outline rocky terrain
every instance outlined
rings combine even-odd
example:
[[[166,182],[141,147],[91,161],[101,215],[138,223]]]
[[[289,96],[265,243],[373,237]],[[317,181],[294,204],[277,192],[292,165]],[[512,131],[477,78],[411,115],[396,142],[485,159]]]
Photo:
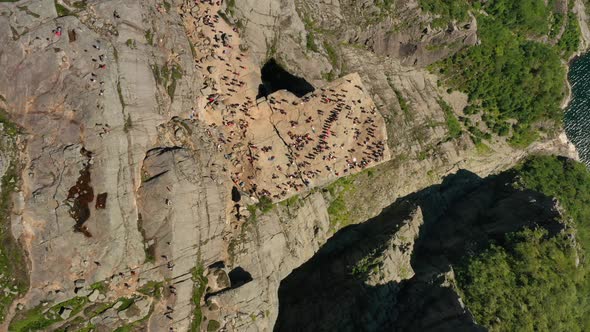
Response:
[[[452,265],[468,252],[476,252],[492,241],[500,241],[504,234],[526,227],[544,227],[557,235],[564,227],[560,221],[561,217],[552,198],[530,191],[516,190],[512,185],[513,178],[508,173],[483,179],[466,170],[446,178],[441,184],[399,199],[375,218],[361,224],[345,228],[335,234],[313,257],[283,280],[279,289],[279,314],[274,329],[283,331],[300,330],[327,331],[332,330],[355,331],[362,330],[381,331],[385,330],[416,331],[471,331],[486,330],[477,325],[457,294]]]
[[[431,223],[449,223],[451,210],[465,211],[460,222],[478,230],[479,241],[522,226],[500,211],[525,205],[549,224],[556,218],[549,198],[534,193],[503,189],[503,178],[480,179],[509,168],[530,154],[539,151],[577,157],[564,134],[544,137],[526,149],[513,148],[503,137],[493,137],[485,148],[476,145],[467,133],[452,135],[447,122],[465,116],[466,94],[445,89],[425,67],[477,42],[477,23],[473,16],[443,28],[432,25],[433,15],[421,11],[417,1],[395,1],[395,14],[379,6],[383,1],[279,1],[275,0],[213,1],[117,1],[25,0],[0,3],[0,78],[1,137],[0,144],[2,247],[0,252],[1,330],[110,331],[210,331],[331,330],[340,325],[320,325],[307,308],[316,304],[319,316],[332,304],[313,302],[317,295],[337,301],[352,293],[354,300],[331,314],[345,330],[359,326],[433,329],[437,326],[477,328],[456,294],[450,290],[453,276],[443,255],[437,264],[419,260],[412,249],[441,252],[424,240]],[[386,318],[374,308],[364,316],[348,315],[356,305],[380,299],[414,299],[428,293],[423,302],[404,304],[405,311]],[[272,58],[298,82],[286,92],[268,77],[280,69],[267,67]],[[480,224],[474,205],[497,212],[498,221]],[[463,168],[474,173],[460,173],[444,184],[407,197]],[[317,294],[317,285],[325,283],[324,271],[334,283]],[[410,318],[419,313],[430,316],[416,327]],[[443,309],[425,312],[428,301]],[[442,248],[447,252],[465,250],[458,245]],[[577,1],[577,12],[584,18],[584,3]],[[375,235],[379,240],[368,244],[361,238]],[[360,261],[354,279],[347,271]],[[340,227],[369,220],[363,224],[338,231]],[[378,273],[372,273],[374,260],[380,260]],[[339,293],[340,287],[350,287],[350,293]],[[582,31],[589,30],[582,19]]]

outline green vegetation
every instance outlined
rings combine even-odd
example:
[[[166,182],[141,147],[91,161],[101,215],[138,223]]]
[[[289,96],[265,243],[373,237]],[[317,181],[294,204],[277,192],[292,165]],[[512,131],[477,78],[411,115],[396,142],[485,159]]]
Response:
[[[480,113],[487,127],[494,133],[500,136],[506,136],[513,147],[524,148],[539,137],[539,131],[544,130],[551,134],[552,125],[559,125],[562,117],[560,105],[565,95],[565,69],[562,63],[563,59],[569,59],[579,46],[580,30],[576,16],[571,10],[566,14],[555,12],[557,6],[555,0],[502,0],[472,1],[420,0],[421,8],[435,14],[433,26],[443,26],[454,20],[466,19],[468,11],[477,16],[478,36],[481,42],[477,45],[464,49],[432,66],[441,74],[447,86],[467,93],[469,97],[469,105],[465,114],[476,114]],[[541,129],[534,124],[548,119],[550,125]],[[559,33],[564,26],[564,32],[560,37]]]
[[[590,266],[587,261],[590,253],[590,173],[585,165],[561,157],[538,156],[531,158],[515,168],[516,186],[538,191],[557,198],[564,211],[564,220],[570,227],[561,233],[550,237],[545,229],[527,229],[506,235],[504,240],[491,245],[489,249],[473,257],[456,269],[458,285],[468,308],[473,312],[477,322],[494,331],[590,331],[590,278]]]
[[[330,226],[333,231],[336,231],[341,228],[350,224],[350,213],[344,199],[345,195],[354,188],[354,180],[358,174],[357,174],[346,177],[342,177],[325,188],[333,198],[327,210],[330,218]]]
[[[19,311],[9,325],[9,331],[19,332],[42,331],[52,330],[61,331],[92,331],[96,327],[89,321],[94,317],[99,315],[119,304],[115,311],[120,312],[126,310],[138,310],[133,305],[139,299],[143,297],[140,295],[133,295],[130,297],[123,297],[111,302],[100,302],[92,303],[88,301],[87,297],[75,297],[66,301],[50,306],[46,305],[40,305],[28,311]],[[158,299],[160,295],[164,283],[160,282],[151,281],[138,290],[141,293]],[[116,331],[136,331],[139,326],[144,323],[153,311],[153,304],[148,314],[138,320],[117,329]],[[106,282],[98,282],[91,285],[90,289],[98,290],[102,293],[107,292],[107,287]],[[66,309],[71,310],[66,320],[62,319],[60,313]]]
[[[129,113],[128,115],[127,113],[127,117],[125,119],[123,129],[125,133],[128,133],[130,129],[131,129],[133,125],[132,120]]]
[[[4,321],[6,311],[15,298],[24,293],[28,287],[28,278],[26,268],[25,258],[20,247],[12,235],[10,228],[10,213],[12,206],[12,193],[16,191],[17,187],[18,175],[16,163],[11,162],[1,180],[0,205],[0,275],[0,285],[1,289],[7,289],[11,291],[5,291],[0,293],[0,321]]]
[[[572,160],[549,156],[539,156],[529,160],[518,167],[518,171],[521,186],[544,193],[544,194],[558,198],[560,205],[566,210],[566,215],[574,220],[577,231],[577,237],[582,247],[585,251],[585,256],[590,257],[590,174],[585,165]]]
[[[564,15],[560,13],[554,13],[551,24],[551,27],[548,35],[551,39],[556,38],[561,28],[564,21]]]
[[[132,297],[131,298],[121,297],[115,302],[117,303],[121,303],[121,304],[117,309],[118,312],[128,309],[134,303],[136,299]]]
[[[509,139],[509,143],[514,147],[524,149],[536,140],[538,139],[539,135],[537,131],[529,125],[518,126],[514,128],[512,137]]]
[[[391,10],[394,3],[394,0],[376,0],[375,3],[376,6],[382,10],[380,11],[389,11]]]
[[[174,98],[175,92],[177,85],[177,81],[183,77],[183,72],[182,67],[178,64],[166,64],[160,68],[156,65],[151,66],[152,70],[156,83],[163,86],[166,90],[172,101]]]
[[[579,23],[575,14],[570,12],[568,15],[568,19],[566,27],[563,34],[557,44],[557,46],[561,52],[563,58],[569,59],[578,49],[581,38],[581,33]]]
[[[322,78],[327,81],[330,82],[337,78],[337,73],[340,68],[338,58],[337,51],[334,46],[327,41],[324,41],[323,45],[327,55],[329,61],[332,67],[331,71],[322,73]],[[308,35],[313,33],[312,30]]]
[[[308,15],[304,15],[303,18],[303,24],[305,27],[306,32],[307,30],[307,34],[305,37],[305,45],[308,51],[316,52],[316,53],[320,51],[318,47],[318,45],[316,41],[315,31],[316,29],[312,19]]]
[[[129,48],[134,49],[136,49],[136,41],[133,39],[128,39],[126,42],[126,44]]]
[[[72,14],[70,10],[64,6],[55,1],[55,6],[57,14],[58,17],[62,17],[71,15]]]
[[[447,84],[468,94],[471,105],[470,113],[483,112],[482,118],[488,127],[497,134],[503,136],[508,135],[512,127],[513,141],[515,146],[526,146],[533,138],[531,124],[542,119],[549,119],[559,123],[561,117],[560,102],[564,95],[565,72],[558,53],[554,47],[529,40],[513,32],[498,20],[491,17],[479,16],[479,33],[481,44],[460,52],[448,59],[442,61],[438,67]],[[511,126],[508,119],[514,119],[518,122]]]
[[[228,0],[227,3],[226,12],[230,15],[234,16],[236,8],[235,1],[236,0]]]
[[[545,0],[521,0],[517,1],[509,0],[491,0],[485,2],[482,6],[483,11],[496,18],[506,27],[516,30],[521,33],[537,35],[544,35],[549,33],[550,26],[549,25],[553,12],[554,1],[548,1],[548,5]]]
[[[276,37],[269,42],[268,40],[265,40],[267,48],[266,60],[265,61],[270,59],[274,57],[277,53],[278,45],[278,38]]]
[[[255,222],[259,211],[263,214],[270,212],[274,207],[274,206],[270,197],[265,196],[261,196],[258,203],[252,205],[248,205],[247,208],[250,214],[248,221],[253,222]]]
[[[490,155],[493,151],[489,146],[482,142],[476,142],[475,145],[477,154],[480,155],[484,156],[486,155]]]
[[[121,86],[121,82],[119,78],[117,81],[117,91],[119,99],[121,105],[123,110],[125,109],[125,103],[123,97]]]
[[[93,283],[90,287],[90,289],[99,291],[99,293],[104,294],[108,291],[109,288],[106,282],[107,281],[98,281],[100,282]]]
[[[444,100],[440,99],[439,98],[438,102],[444,113],[445,119],[445,123],[449,133],[449,138],[452,139],[458,138],[462,133],[461,123],[457,119],[451,106],[447,104]]]
[[[167,92],[171,99],[172,101],[174,98],[175,92],[177,84],[177,80],[180,80],[182,77],[182,70],[180,66],[181,65],[175,64],[170,69],[170,84],[168,85]]]
[[[35,18],[39,18],[40,16],[40,15],[36,13],[29,10],[28,6],[17,6],[18,9],[25,12],[29,15],[33,16]]]
[[[441,27],[446,25],[452,20],[464,21],[468,19],[468,14],[469,6],[466,0],[420,0],[419,2],[422,10],[435,14],[437,17],[432,24],[435,27]]]
[[[1,108],[0,109],[0,124],[2,124],[3,132],[3,134],[5,134],[11,137],[15,137],[19,132],[18,127],[13,123],[9,120],[9,116],[5,109]]]
[[[82,1],[75,1],[73,4],[74,7],[80,10],[82,10],[86,9],[87,5],[86,1],[84,0]]]
[[[219,322],[215,320],[210,320],[207,325],[207,331],[210,332],[214,332],[218,330],[221,326]]]
[[[582,280],[583,273],[575,267],[575,250],[564,235],[547,239],[547,231],[541,229],[535,230],[526,229],[520,232],[508,235],[504,247],[494,246],[476,258],[472,259],[466,268],[457,272],[457,280],[463,291],[466,304],[473,313],[477,321],[491,331],[587,331],[590,327],[586,299],[587,293],[579,294],[577,288]]]
[[[336,79],[336,73],[335,75],[334,70],[330,70],[332,71],[326,73],[322,73],[322,77],[325,81],[330,82],[331,82]]]
[[[315,41],[315,36],[313,31],[309,31],[307,34],[306,39],[306,45],[307,49],[314,52],[318,52],[319,50]]]
[[[0,289],[7,290],[0,293],[0,322],[4,321],[7,309],[16,298],[28,290],[28,276],[26,260],[21,247],[12,235],[10,218],[12,207],[12,194],[18,190],[19,172],[18,164],[13,160],[7,159],[8,165],[5,173],[0,180],[1,185],[0,198]],[[6,136],[8,144],[0,144],[0,149],[7,151],[15,151],[15,138],[19,131],[17,126],[13,123],[9,121],[8,115],[5,110],[0,108],[0,123],[3,129],[3,134]]]
[[[486,140],[490,140],[491,138],[491,134],[486,132],[485,134],[478,126],[471,125],[471,122],[469,118],[461,118],[464,124],[467,128],[472,140],[474,144],[478,145],[479,144],[484,144],[481,142],[485,139]]]
[[[256,205],[259,210],[263,213],[266,213],[272,210],[273,206],[272,201],[269,197],[265,196],[261,196],[263,197],[260,197],[259,201]]]
[[[140,319],[129,324],[124,325],[117,328],[114,332],[127,332],[140,331],[144,331],[148,328],[145,327],[145,323],[149,318],[153,312],[154,307],[153,303],[147,315],[146,315]]]
[[[160,299],[162,294],[163,284],[164,286],[163,282],[159,281],[155,281],[151,280],[153,281],[148,281],[144,286],[140,287],[137,291],[142,294],[152,297],[156,299]]]
[[[289,198],[278,203],[279,204],[283,206],[290,207],[295,206],[299,206],[299,205],[301,201],[301,197],[298,195],[294,195]]]
[[[366,256],[361,259],[353,266],[351,271],[351,275],[360,280],[366,280],[370,274],[378,272],[380,267],[382,263],[382,258],[379,253],[375,250]]]
[[[201,300],[205,292],[208,281],[204,274],[204,268],[203,264],[199,260],[199,262],[192,272],[192,279],[194,283],[193,290],[193,294],[192,299],[194,307],[193,318],[190,328],[191,332],[196,332],[200,331],[200,327],[203,320],[203,317],[201,309]]]
[[[338,68],[338,57],[337,52],[334,46],[328,42],[326,40],[324,43],[324,47],[326,51],[328,58],[329,61],[333,68],[334,69]]]
[[[92,304],[85,308],[83,312],[86,317],[94,317],[104,312],[110,308],[115,304],[113,303],[94,303],[96,304]],[[75,319],[70,323],[76,323]]]
[[[145,31],[145,38],[148,45],[153,46],[153,40],[154,36],[152,31],[153,30],[149,29]]]
[[[401,93],[401,92],[394,88],[394,92],[396,96],[401,109],[404,114],[405,118],[409,120],[410,119],[412,118],[412,114],[411,114],[409,106],[407,102]]]
[[[87,301],[87,297],[75,297],[71,299],[57,304],[46,310],[40,305],[26,312],[19,312],[15,318],[10,322],[9,331],[19,332],[43,330],[55,323],[64,320],[60,317],[59,313],[62,308],[70,308],[72,311],[70,316],[74,316],[82,310]]]

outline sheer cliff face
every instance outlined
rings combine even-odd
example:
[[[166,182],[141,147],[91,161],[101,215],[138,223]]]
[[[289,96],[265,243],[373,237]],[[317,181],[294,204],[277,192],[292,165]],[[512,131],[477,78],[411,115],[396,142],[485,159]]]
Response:
[[[327,213],[333,194],[319,189],[305,192],[264,212],[244,209],[256,201],[246,195],[232,201],[233,182],[227,154],[221,150],[215,132],[204,119],[194,120],[192,111],[213,93],[213,83],[208,79],[214,70],[194,60],[207,57],[211,39],[204,39],[189,17],[197,11],[192,1],[81,1],[32,0],[0,4],[0,105],[22,132],[0,156],[2,174],[7,174],[8,159],[18,161],[18,190],[12,197],[12,232],[27,254],[30,285],[7,310],[2,330],[13,320],[33,317],[37,308],[49,308],[45,329],[77,330],[89,326],[108,331],[124,326],[137,330],[186,331],[203,318],[200,329],[215,328],[214,321],[228,330],[271,331],[278,316],[280,326],[291,326],[282,317],[279,285],[294,269],[313,257],[335,230]],[[526,155],[499,141],[490,154],[478,155],[467,136],[449,142],[439,99],[445,99],[459,112],[466,96],[450,95],[436,86],[436,77],[412,66],[424,65],[450,53],[422,56],[430,42],[440,38],[473,43],[475,24],[445,33],[430,30],[423,38],[414,33],[389,36],[382,33],[396,22],[375,23],[368,29],[348,24],[357,3],[319,2],[287,1],[250,1],[237,1],[230,16],[245,39],[243,50],[261,63],[270,55],[319,87],[325,84],[321,74],[357,73],[368,92],[363,98],[375,105],[385,120],[392,161],[377,166],[374,177],[362,176],[348,198],[354,223],[373,217],[399,197],[437,181],[438,176],[468,166],[482,175],[504,168]],[[425,210],[409,210],[383,229],[383,260],[389,268],[383,277],[371,276],[368,283],[394,297],[400,285],[414,275],[415,266],[410,264],[412,249]],[[305,47],[306,29],[302,8],[322,15],[314,18],[320,25],[337,29],[351,42],[366,44],[369,48],[339,47],[332,53],[323,49],[332,41],[327,38],[320,52],[308,52]],[[396,46],[400,38],[419,45],[411,55]],[[540,147],[567,152],[565,143],[551,141]],[[415,4],[409,1],[406,10],[416,14]],[[360,257],[356,252],[340,268]],[[362,245],[363,254],[373,247]]]
[[[508,173],[483,179],[468,171],[462,171],[445,179],[443,184],[431,187],[401,199],[387,208],[378,216],[363,223],[342,229],[326,242],[314,256],[283,279],[279,289],[279,312],[274,331],[312,330],[317,331],[399,330],[406,331],[480,331],[486,330],[477,325],[457,294],[453,268],[462,258],[486,248],[490,243],[503,241],[505,234],[528,228],[542,227],[554,235],[565,229],[553,198],[531,191],[521,191],[513,187],[514,177]]]

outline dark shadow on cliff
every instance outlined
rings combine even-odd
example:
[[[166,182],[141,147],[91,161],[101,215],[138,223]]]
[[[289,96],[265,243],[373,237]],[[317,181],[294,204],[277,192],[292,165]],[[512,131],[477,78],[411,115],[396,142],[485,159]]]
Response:
[[[302,97],[307,94],[315,90],[313,86],[303,78],[291,74],[282,67],[272,58],[265,63],[265,64],[261,69],[261,77],[262,83],[259,87],[257,98],[265,97],[279,90],[287,90],[298,97]]]
[[[539,193],[514,189],[512,185],[514,176],[511,172],[483,179],[467,171],[461,171],[448,177],[441,183],[398,200],[376,217],[361,224],[349,226],[337,232],[311,259],[295,270],[281,282],[279,290],[279,312],[274,331],[479,331],[483,328],[475,324],[471,315],[463,306],[454,290],[445,285],[444,274],[464,256],[478,252],[493,242],[503,241],[504,234],[535,225],[547,228],[553,234],[562,228],[557,221],[558,213],[552,209],[552,199]],[[416,276],[401,282],[383,280],[372,287],[366,283],[367,276],[372,270],[384,268],[378,264],[360,272],[353,268],[366,263],[366,257],[375,257],[385,254],[393,235],[418,212],[422,210],[423,222],[411,256],[411,264]]]

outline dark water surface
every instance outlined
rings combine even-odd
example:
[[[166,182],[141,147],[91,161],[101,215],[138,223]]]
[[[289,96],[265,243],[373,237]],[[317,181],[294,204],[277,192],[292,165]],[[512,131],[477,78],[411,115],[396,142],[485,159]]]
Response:
[[[590,166],[590,53],[587,53],[571,61],[568,79],[572,87],[572,98],[566,111],[564,120],[566,132],[569,139],[576,147],[582,161]]]

